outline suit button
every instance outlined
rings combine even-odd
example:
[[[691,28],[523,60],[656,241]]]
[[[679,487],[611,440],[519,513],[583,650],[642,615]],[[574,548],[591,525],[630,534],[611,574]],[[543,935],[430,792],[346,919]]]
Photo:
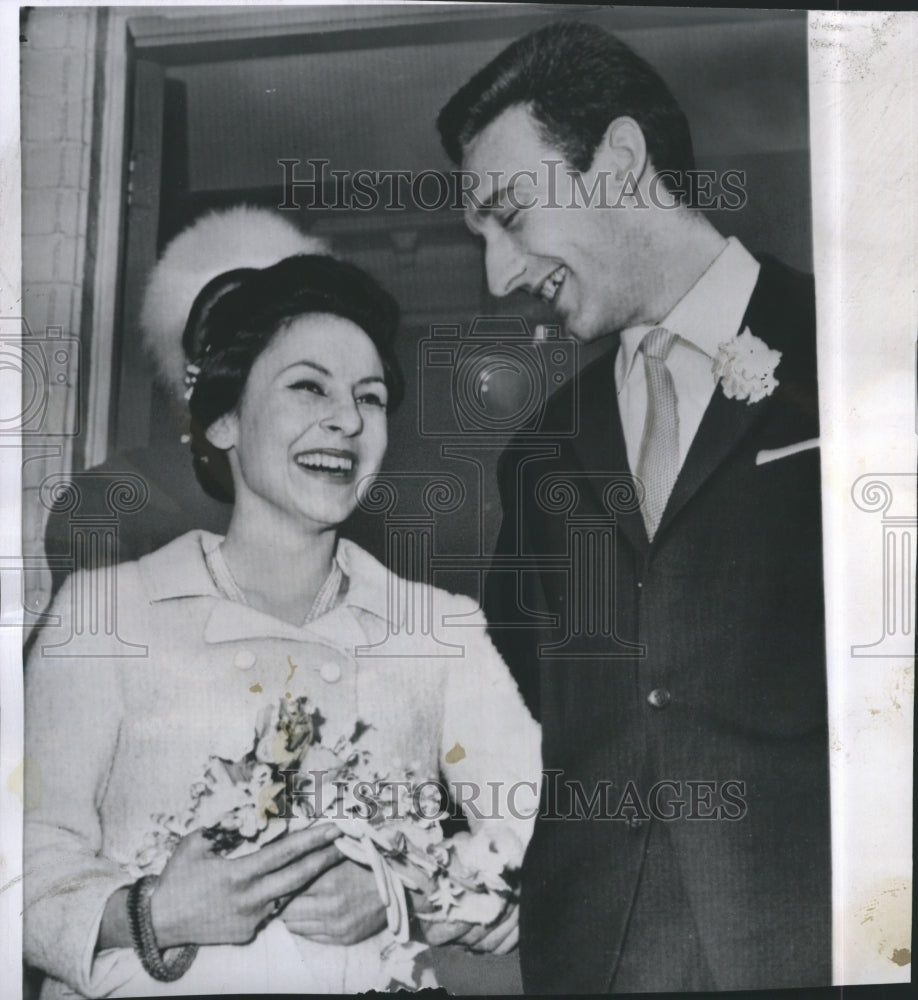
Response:
[[[319,668],[319,672],[321,677],[326,683],[333,684],[340,680],[342,673],[340,665],[333,661],[329,661],[322,664]]]
[[[233,661],[233,665],[240,670],[247,670],[254,666],[256,662],[256,656],[250,649],[242,649],[237,652]]]
[[[646,821],[642,818],[636,815],[629,817],[628,822],[629,827],[633,830],[637,830],[643,827]]]
[[[647,697],[647,701],[653,708],[660,709],[667,707],[671,700],[671,694],[666,688],[658,688],[652,690]]]

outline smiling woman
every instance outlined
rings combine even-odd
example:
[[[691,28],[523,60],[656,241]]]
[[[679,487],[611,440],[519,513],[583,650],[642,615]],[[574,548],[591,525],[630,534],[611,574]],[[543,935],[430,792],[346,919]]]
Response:
[[[311,419],[326,429],[323,444],[350,439],[371,451],[373,440],[377,454],[366,457],[365,476],[378,470],[386,445],[386,413],[401,402],[404,382],[392,347],[399,313],[394,302],[364,271],[323,255],[296,255],[254,274],[243,268],[213,278],[198,297],[183,336],[189,368],[187,397],[192,418],[192,447],[197,475],[206,490],[220,500],[234,500],[235,488],[229,465],[240,433],[247,439],[257,431],[273,439],[297,430],[304,434]],[[298,453],[308,450],[309,441],[299,443]],[[269,421],[265,407],[277,409]]]
[[[233,266],[209,279],[195,299],[184,328],[158,329],[159,343],[183,344],[195,472],[206,491],[234,505],[226,537],[195,530],[117,571],[116,592],[102,594],[105,570],[78,573],[64,585],[53,608],[61,624],[40,633],[27,669],[28,760],[44,789],[26,824],[25,949],[28,960],[46,973],[43,998],[241,992],[350,992],[434,983],[424,954],[428,944],[453,943],[502,954],[516,945],[517,906],[506,872],[518,867],[532,828],[540,773],[538,733],[474,603],[421,583],[409,585],[432,616],[416,622],[394,598],[404,583],[338,532],[381,467],[386,450],[388,413],[400,403],[404,386],[393,348],[398,305],[366,272],[324,254],[302,253],[246,267],[254,227],[276,223],[269,213],[234,213]],[[441,775],[461,789],[470,830],[444,840],[436,789]],[[87,596],[117,603],[119,625],[107,648],[98,631],[82,627]],[[228,240],[224,217],[208,217],[197,229]],[[396,659],[382,649],[394,632],[403,640]],[[211,246],[203,260],[227,260],[227,248]],[[148,297],[158,294],[162,272],[149,284]],[[488,788],[484,812],[475,799]]]
[[[232,519],[222,551],[229,565],[237,563],[236,577],[252,588],[255,605],[301,624],[303,602],[323,584],[311,571],[316,561],[305,556],[291,560],[290,572],[279,582],[273,561],[260,574],[258,562],[246,555],[252,547],[279,546],[289,554],[322,549],[326,577],[338,528],[356,509],[359,493],[379,470],[387,444],[387,410],[400,402],[404,383],[392,347],[398,316],[397,305],[367,274],[348,264],[322,255],[296,255],[260,271],[236,270],[213,279],[197,299],[183,338],[189,365],[188,401],[191,414],[191,444],[199,481],[215,498],[234,502]]]

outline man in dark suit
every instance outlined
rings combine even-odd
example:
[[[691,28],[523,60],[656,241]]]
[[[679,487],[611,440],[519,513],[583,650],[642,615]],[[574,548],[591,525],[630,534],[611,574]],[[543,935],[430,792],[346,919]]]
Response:
[[[480,184],[471,191],[467,225],[484,240],[488,284],[496,296],[522,289],[552,304],[569,334],[584,343],[612,333],[613,346],[549,401],[539,441],[519,438],[504,453],[498,471],[505,516],[484,602],[493,634],[543,725],[543,804],[524,867],[520,935],[524,987],[542,993],[708,990],[825,985],[831,982],[828,762],[813,280],[720,235],[691,203],[686,178],[694,166],[687,120],[658,74],[614,37],[587,25],[558,24],[517,40],[455,94],[437,121],[446,150]]]

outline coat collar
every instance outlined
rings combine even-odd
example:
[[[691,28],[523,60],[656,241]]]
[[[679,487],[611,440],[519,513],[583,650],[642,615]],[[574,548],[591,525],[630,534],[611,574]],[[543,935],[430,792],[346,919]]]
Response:
[[[151,603],[184,598],[211,598],[213,604],[204,632],[204,641],[215,642],[260,637],[274,637],[302,641],[318,638],[332,639],[339,642],[354,622],[353,612],[360,609],[387,621],[394,629],[403,624],[392,608],[389,597],[391,573],[368,553],[347,539],[339,539],[335,557],[348,580],[348,589],[341,604],[327,614],[305,626],[295,626],[256,609],[225,599],[217,589],[206,566],[203,555],[222,542],[222,536],[201,530],[193,530],[138,561],[139,570]]]

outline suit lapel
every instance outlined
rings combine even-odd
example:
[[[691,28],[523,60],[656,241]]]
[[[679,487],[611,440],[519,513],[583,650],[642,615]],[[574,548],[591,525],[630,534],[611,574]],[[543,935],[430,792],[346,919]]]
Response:
[[[728,399],[718,386],[706,411],[669,498],[655,537],[659,536],[753,427],[765,416],[770,404],[770,398],[753,404]]]
[[[815,350],[812,279],[794,273],[770,257],[762,256],[759,277],[737,334],[746,326],[768,345],[783,352],[777,373],[781,383],[775,394],[755,404],[726,398],[719,386],[712,397],[672,492],[655,537],[660,535],[757,423],[765,419],[777,400],[815,383]],[[580,379],[581,430],[570,445],[583,471],[631,476],[614,379],[615,347],[584,369]],[[617,523],[636,551],[645,553],[650,545],[638,506],[629,512],[616,512]],[[597,510],[604,510],[601,477],[591,479],[591,498]]]
[[[572,448],[582,469],[589,473],[609,473],[609,478],[623,476],[632,480],[615,386],[614,369],[615,348],[591,364],[581,375],[580,431],[572,442]],[[643,520],[638,504],[622,505],[633,508],[615,512],[615,521],[636,551],[645,551],[649,545]],[[596,475],[589,480],[591,497],[597,509],[606,510],[602,495],[603,489],[602,476]]]
[[[755,425],[762,421],[795,381],[801,378],[813,380],[815,375],[814,319],[805,307],[812,295],[811,286],[800,286],[801,275],[796,281],[788,277],[787,269],[770,258],[762,256],[759,276],[737,334],[747,327],[770,347],[780,350],[783,354],[777,370],[779,386],[775,394],[754,404],[728,399],[718,385],[707,408],[664,512],[655,538],[659,538],[666,528]]]

